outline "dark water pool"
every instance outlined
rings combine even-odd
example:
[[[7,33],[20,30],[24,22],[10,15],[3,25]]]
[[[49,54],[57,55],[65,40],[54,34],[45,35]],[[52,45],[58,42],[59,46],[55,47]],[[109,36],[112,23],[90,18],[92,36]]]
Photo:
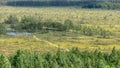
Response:
[[[32,33],[26,32],[8,32],[5,34],[10,35],[32,35]]]
[[[16,29],[10,28],[5,29],[7,30],[7,33],[5,34],[10,35],[32,35],[34,33],[26,32],[21,32],[14,30]],[[47,33],[54,32],[54,30],[38,30],[39,33]]]

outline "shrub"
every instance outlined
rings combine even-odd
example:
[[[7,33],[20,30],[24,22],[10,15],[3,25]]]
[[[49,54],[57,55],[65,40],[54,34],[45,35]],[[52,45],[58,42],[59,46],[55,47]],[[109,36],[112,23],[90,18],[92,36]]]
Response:
[[[0,24],[0,34],[5,34],[6,33],[6,29],[4,24]]]
[[[74,26],[71,20],[67,19],[66,21],[65,19],[64,26],[65,30],[70,31],[68,30],[73,29]]]
[[[17,17],[13,15],[12,15],[8,16],[8,18],[3,22],[6,24],[10,24],[12,28],[13,27],[18,23],[19,23],[19,21]]]

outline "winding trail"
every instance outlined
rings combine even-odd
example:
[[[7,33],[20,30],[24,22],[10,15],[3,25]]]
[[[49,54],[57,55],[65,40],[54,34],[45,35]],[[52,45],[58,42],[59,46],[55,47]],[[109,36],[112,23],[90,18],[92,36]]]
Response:
[[[33,35],[33,38],[37,40],[38,41],[42,41],[49,44],[50,45],[55,46],[53,47],[59,48],[64,50],[69,51],[69,49],[66,49],[53,43],[46,40],[42,40],[37,37],[38,36]]]

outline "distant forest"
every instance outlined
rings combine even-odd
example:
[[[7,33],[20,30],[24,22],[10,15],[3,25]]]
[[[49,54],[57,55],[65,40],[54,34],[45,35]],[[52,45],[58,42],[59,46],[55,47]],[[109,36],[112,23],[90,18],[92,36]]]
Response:
[[[35,7],[44,6],[48,7],[49,6],[59,6],[57,7],[62,6],[76,6],[82,8],[94,8],[109,9],[120,9],[120,0],[9,0],[3,1],[1,0],[0,3],[0,4],[4,5],[13,6],[19,6],[30,7],[28,6],[32,7],[31,6]]]

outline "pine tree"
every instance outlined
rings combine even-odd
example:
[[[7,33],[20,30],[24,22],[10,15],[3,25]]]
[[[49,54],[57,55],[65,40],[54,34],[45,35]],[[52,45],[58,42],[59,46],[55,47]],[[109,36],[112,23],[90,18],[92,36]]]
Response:
[[[110,57],[110,62],[111,64],[109,65],[117,65],[118,61],[119,62],[118,58],[119,59],[118,53],[117,52],[115,48],[116,47],[114,47],[111,54],[110,53],[109,59]]]
[[[13,63],[12,63],[15,68],[25,68],[30,67],[31,63],[30,65],[30,61],[31,61],[29,57],[26,57],[31,55],[28,53],[26,53],[20,50],[18,50],[17,53],[13,58]],[[31,66],[31,68],[32,68],[32,67]]]
[[[59,66],[56,60],[54,59],[52,64],[52,68],[59,68]]]
[[[44,68],[43,65],[44,59],[40,56],[42,55],[36,54],[34,54],[32,63],[35,63],[33,64],[34,68]]]
[[[56,54],[56,60],[59,66],[65,68],[69,68],[67,62],[66,63],[67,58],[65,53],[60,51],[59,50]]]
[[[12,68],[11,65],[11,64],[7,57],[3,55],[0,55],[0,68]]]
[[[97,63],[97,68],[106,68],[106,62],[105,64],[104,60],[99,59],[99,61]]]
[[[64,25],[65,30],[68,31],[71,29],[73,29],[74,26],[71,20],[67,19],[69,20],[65,20]]]

